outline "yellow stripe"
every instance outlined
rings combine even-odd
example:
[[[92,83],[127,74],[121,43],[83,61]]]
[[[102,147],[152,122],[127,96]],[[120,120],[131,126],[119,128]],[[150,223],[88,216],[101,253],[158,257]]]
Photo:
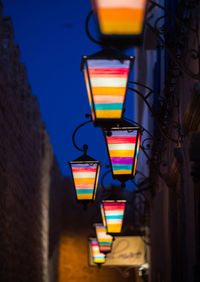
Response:
[[[132,150],[109,150],[110,157],[133,157],[134,155],[134,151]]]
[[[122,112],[121,110],[96,110],[96,117],[100,119],[101,118],[121,118]]]
[[[91,194],[78,194],[77,197],[78,200],[92,200],[92,196],[94,195]]]
[[[112,239],[108,239],[102,238],[103,239],[98,239],[99,242],[112,242]]]
[[[95,178],[75,178],[74,180],[75,184],[86,184],[84,183],[88,184],[92,184],[91,183],[93,184],[95,180]]]
[[[125,87],[92,87],[93,96],[94,95],[116,95],[114,96],[118,95],[121,96],[125,95]]]
[[[101,22],[101,27],[102,33],[107,34],[126,34],[124,35],[132,34],[136,34],[136,35],[141,33],[142,31],[142,22],[137,22],[131,21],[133,22]]]
[[[120,174],[130,174],[133,172],[130,170],[117,170],[113,171],[113,174],[117,175]]]
[[[107,226],[108,232],[109,233],[120,233],[121,231],[121,224],[112,224]]]

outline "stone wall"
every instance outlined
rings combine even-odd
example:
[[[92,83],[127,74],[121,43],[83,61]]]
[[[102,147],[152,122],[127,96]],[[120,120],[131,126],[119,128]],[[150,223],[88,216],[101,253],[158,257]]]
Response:
[[[62,179],[53,152],[45,126],[41,119],[37,98],[32,95],[30,86],[27,79],[26,69],[24,64],[20,63],[20,53],[19,48],[14,42],[14,37],[12,24],[9,17],[3,17],[0,13],[0,281],[5,282],[50,281],[49,272],[55,279],[51,281],[56,281],[56,246],[59,239],[59,191],[62,185]],[[56,226],[51,223],[57,222]]]

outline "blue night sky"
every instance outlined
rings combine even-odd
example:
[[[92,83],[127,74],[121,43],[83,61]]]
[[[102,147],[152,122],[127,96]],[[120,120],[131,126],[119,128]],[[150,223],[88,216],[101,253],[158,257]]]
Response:
[[[89,40],[85,32],[85,20],[91,8],[90,0],[67,1],[65,0],[28,0],[3,0],[3,16],[11,16],[15,33],[15,42],[18,43],[21,51],[21,62],[24,62],[27,68],[28,79],[32,88],[32,93],[38,98],[43,121],[46,123],[47,130],[50,136],[50,141],[53,147],[62,174],[66,176],[70,176],[70,171],[67,162],[76,158],[82,154],[72,145],[72,134],[74,130],[78,125],[87,120],[84,115],[90,111],[83,74],[80,70],[81,59],[83,55],[90,55],[100,50],[100,47]],[[103,166],[101,172],[101,176],[106,170],[105,165],[109,164],[104,140],[100,128],[94,128],[92,123],[83,127],[77,134],[77,144],[81,146],[86,143],[89,145],[88,155],[102,162]],[[133,98],[131,94],[127,99],[126,116],[133,117]],[[90,27],[92,34],[96,36],[94,23],[92,19]],[[111,177],[107,176],[104,182],[113,182]],[[128,54],[132,54],[131,49]]]

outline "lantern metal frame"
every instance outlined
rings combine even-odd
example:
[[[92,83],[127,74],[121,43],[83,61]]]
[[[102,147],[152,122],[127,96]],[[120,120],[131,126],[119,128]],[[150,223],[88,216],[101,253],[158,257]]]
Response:
[[[81,157],[79,157],[76,159],[72,161],[69,161],[68,163],[70,167],[73,180],[73,185],[76,192],[76,197],[77,195],[76,186],[75,181],[73,176],[72,167],[73,164],[86,164],[90,165],[97,164],[97,168],[96,170],[94,186],[93,190],[92,199],[78,199],[78,197],[77,196],[77,201],[82,203],[84,206],[85,208],[91,201],[92,203],[95,199],[98,186],[98,180],[100,171],[101,163],[101,162],[96,160],[84,153]]]
[[[103,225],[105,226],[107,234],[109,234],[113,236],[114,237],[119,236],[122,232],[123,234],[123,226],[125,214],[127,200],[102,200],[100,204],[101,213],[102,217]],[[121,228],[121,232],[117,232],[117,233],[114,232],[110,233],[112,232],[108,232],[107,224],[106,215],[105,217],[105,212],[103,204],[104,202],[117,203],[123,203],[121,202],[125,203],[125,206],[123,218]],[[103,217],[104,215],[105,221],[105,225],[104,222]]]
[[[108,127],[102,128],[102,130],[105,140],[108,154],[110,166],[112,171],[112,175],[113,179],[119,180],[122,184],[122,187],[125,187],[124,183],[129,180],[130,180],[134,178],[134,168],[136,159],[137,147],[138,145],[139,133],[142,138],[143,128],[143,127],[138,126],[134,126],[124,119],[125,120],[122,120],[112,127]],[[117,131],[118,130],[136,130],[137,132],[135,147],[135,150],[133,160],[132,169],[131,174],[121,174],[115,175],[113,172],[111,158],[109,154],[109,150],[108,145],[106,138],[106,136],[111,136],[111,130]]]
[[[108,46],[115,46],[121,49],[121,48],[125,48],[129,46],[131,45],[129,44],[140,46],[142,45],[143,41],[144,30],[145,22],[147,15],[147,10],[149,0],[145,0],[144,16],[143,20],[142,29],[141,33],[137,34],[104,34],[101,30],[98,17],[96,2],[97,1],[93,0],[93,4],[94,8],[93,8],[92,12],[89,13],[87,18],[86,21],[86,30],[87,34],[90,34],[88,30],[88,24],[89,20],[93,13],[95,13],[95,16],[97,24],[97,28],[99,36],[101,40],[101,45]]]
[[[115,49],[109,48],[104,48],[104,49],[94,54],[87,56],[83,56],[82,58],[81,67],[81,71],[84,72],[84,65],[86,65],[86,73],[88,81],[90,93],[91,95],[92,107],[91,111],[92,111],[94,115],[94,119],[93,122],[95,126],[109,126],[123,118],[124,108],[127,92],[128,83],[133,66],[135,60],[135,56],[127,56],[120,52]],[[96,113],[94,100],[91,82],[90,79],[88,64],[87,60],[91,60],[89,59],[96,60],[100,60],[104,59],[109,61],[110,60],[118,60],[122,62],[126,60],[130,61],[129,72],[127,79],[125,90],[124,100],[120,118],[101,118],[101,119],[96,117]]]

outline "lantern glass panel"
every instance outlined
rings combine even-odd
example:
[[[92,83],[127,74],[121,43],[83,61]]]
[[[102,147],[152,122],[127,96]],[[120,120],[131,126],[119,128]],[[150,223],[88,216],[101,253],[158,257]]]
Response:
[[[88,96],[90,106],[93,120],[117,119],[121,119],[122,117],[125,99],[127,85],[130,69],[132,63],[131,59],[119,60],[121,59],[91,58],[87,57],[84,62],[84,72],[85,80]]]
[[[105,263],[106,258],[105,255],[106,254],[101,253],[99,248],[98,241],[95,239],[90,239],[90,245],[91,251],[93,262],[97,264],[101,264]]]
[[[96,195],[97,188],[99,175],[100,167],[100,166],[99,162],[86,162],[88,163],[81,162],[77,162],[73,161],[75,162],[70,162],[74,182],[74,186],[76,191],[77,199],[80,200],[94,200]]]
[[[117,127],[109,129],[109,135],[106,129],[104,129],[104,134],[106,141],[110,162],[112,169],[113,177],[117,179],[125,179],[130,179],[134,177],[135,173],[138,156],[140,145],[141,133],[141,129],[138,127]]]
[[[107,233],[111,233],[115,234],[116,233],[120,233],[122,228],[123,221],[125,209],[126,200],[121,200],[119,201],[102,201],[104,213],[105,217]]]
[[[112,236],[108,234],[106,234],[106,227],[105,229],[104,225],[100,224],[96,224],[95,226],[97,238],[99,246],[100,252],[105,253],[109,253],[111,250],[112,246],[113,236]]]
[[[145,16],[145,12],[147,4],[147,0],[93,0],[92,2],[95,10],[97,14],[98,21],[101,34],[108,35],[140,35],[143,31],[143,25]]]

